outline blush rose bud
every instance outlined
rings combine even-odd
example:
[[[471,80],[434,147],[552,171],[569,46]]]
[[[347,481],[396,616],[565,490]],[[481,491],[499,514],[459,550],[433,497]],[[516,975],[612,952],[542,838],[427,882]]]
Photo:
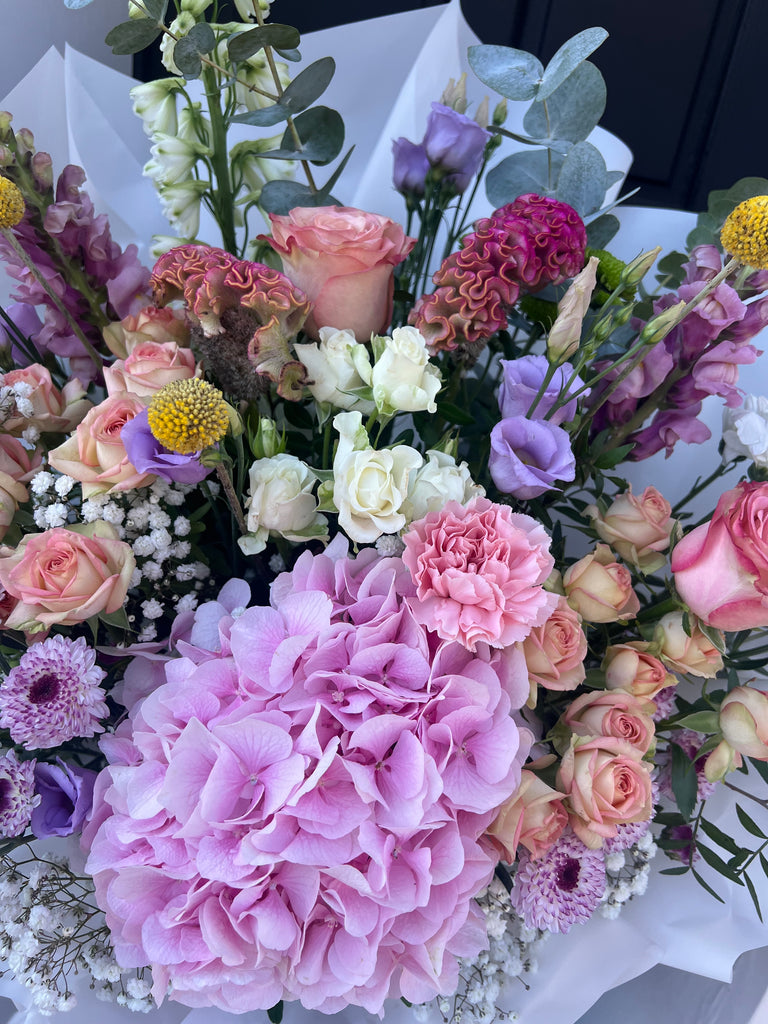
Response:
[[[617,563],[609,547],[599,543],[593,552],[578,561],[567,570],[563,577],[563,584],[568,602],[588,623],[608,623],[633,618],[640,609],[639,601],[633,590],[629,571]]]
[[[652,573],[661,568],[666,562],[665,552],[669,546],[671,532],[676,522],[672,519],[670,503],[653,487],[648,486],[639,497],[632,493],[631,488],[625,493],[617,496],[604,513],[595,505],[588,505],[584,513],[591,518],[593,529],[623,560],[644,573]]]
[[[758,689],[741,686],[730,691],[721,704],[719,715],[719,725],[723,740],[709,756],[705,765],[705,773],[708,781],[720,781],[730,771],[741,766],[743,756],[762,761],[768,761],[768,694]]]
[[[521,773],[521,782],[515,793],[502,807],[487,833],[494,843],[501,857],[508,863],[513,863],[518,845],[524,846],[534,859],[546,852],[560,837],[568,821],[568,815],[563,805],[564,795],[548,785],[532,772],[524,769]]]

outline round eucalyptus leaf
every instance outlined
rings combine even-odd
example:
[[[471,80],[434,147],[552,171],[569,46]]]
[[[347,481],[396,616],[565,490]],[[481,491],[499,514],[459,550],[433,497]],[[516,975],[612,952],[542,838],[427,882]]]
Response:
[[[571,148],[564,160],[557,181],[556,198],[569,204],[583,217],[600,209],[605,197],[607,176],[605,162],[598,149],[588,142],[579,142]]]
[[[555,152],[551,154],[551,175],[547,151],[541,150],[514,153],[503,160],[486,175],[486,194],[495,209],[500,207],[529,192],[552,196],[554,192],[554,183],[557,179],[564,158]]]
[[[299,182],[282,180],[274,180],[266,183],[262,189],[259,204],[266,212],[282,215],[287,215],[295,206],[310,207],[333,205],[335,201],[325,191],[313,192],[308,185]]]
[[[232,123],[241,123],[261,127],[269,127],[286,120],[290,115],[290,111],[281,103],[277,103],[266,107],[243,113],[244,114],[234,116],[230,119]]]
[[[332,57],[324,57],[314,62],[297,76],[286,88],[281,98],[281,104],[292,114],[297,114],[313,104],[325,90],[330,83],[335,71],[335,63]]]
[[[278,149],[261,153],[261,158],[296,160],[305,160],[318,165],[325,165],[337,157],[343,146],[345,134],[344,122],[340,114],[331,108],[318,106],[302,112],[293,119],[293,126],[299,136],[301,148],[297,148],[293,132],[288,127],[285,131]]]
[[[282,48],[289,50],[298,46],[300,39],[300,35],[297,29],[287,25],[269,23],[263,26],[258,26],[230,37],[227,46],[229,56],[232,61],[243,61],[265,47],[270,46],[277,49]]]
[[[592,221],[587,225],[587,239],[589,247],[595,249],[605,249],[620,228],[620,223],[617,217],[612,214],[605,214]]]
[[[146,18],[131,20],[118,24],[107,35],[105,41],[112,49],[113,54],[125,55],[137,53],[155,41],[161,30],[153,19]]]
[[[598,48],[607,37],[609,33],[602,27],[592,27],[584,30],[564,43],[552,58],[544,71],[538,91],[537,99],[541,100],[548,97],[571,75],[578,65],[588,57],[594,50]]]
[[[606,100],[606,86],[602,75],[595,65],[586,61],[580,64],[545,101],[535,101],[526,113],[523,124],[525,131],[531,136],[543,140],[563,139],[574,143],[586,139],[598,124],[604,112]]]
[[[469,47],[468,56],[470,66],[481,82],[508,99],[517,101],[533,99],[543,74],[543,66],[537,58],[527,52],[504,46],[482,44]]]

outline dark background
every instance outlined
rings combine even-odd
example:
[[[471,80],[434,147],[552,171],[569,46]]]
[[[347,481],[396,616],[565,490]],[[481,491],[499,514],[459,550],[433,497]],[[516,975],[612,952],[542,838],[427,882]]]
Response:
[[[768,121],[764,70],[768,61],[768,0],[574,0],[463,0],[464,15],[482,42],[510,45],[533,53],[545,63],[568,37],[589,26],[602,25],[611,35],[593,56],[607,83],[608,103],[601,125],[619,136],[634,152],[634,163],[626,188],[642,188],[633,203],[698,211],[705,208],[709,190],[728,187],[742,176],[768,177]],[[337,0],[333,4],[306,0],[276,0],[272,19],[296,26],[302,33],[404,10],[435,6],[430,0]],[[136,77],[151,78],[165,72],[142,53],[136,57]]]

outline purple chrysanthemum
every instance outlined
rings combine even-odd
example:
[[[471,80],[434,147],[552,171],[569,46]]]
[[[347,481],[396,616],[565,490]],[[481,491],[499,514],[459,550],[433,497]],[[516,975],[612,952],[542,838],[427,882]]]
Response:
[[[104,701],[105,694],[99,685],[106,673],[95,664],[95,653],[81,637],[75,640],[60,636],[53,636],[27,650],[16,667],[8,675],[0,687],[0,726],[9,729],[14,742],[35,749],[49,748],[76,737],[89,737],[104,730],[98,720],[108,715],[108,708]]]
[[[590,850],[568,827],[560,838],[544,855],[534,861],[524,849],[521,853],[510,898],[512,905],[522,916],[527,926],[553,932],[567,933],[573,924],[588,920],[600,902],[605,886],[605,870],[602,850]]]
[[[643,821],[639,822],[629,822],[618,824],[616,828],[616,836],[604,838],[601,852],[604,856],[629,849],[645,835],[650,826],[650,821]]]
[[[34,771],[36,762],[32,760],[19,762],[13,750],[0,755],[0,836],[7,838],[21,835],[29,824],[32,811],[41,799],[34,791]]]

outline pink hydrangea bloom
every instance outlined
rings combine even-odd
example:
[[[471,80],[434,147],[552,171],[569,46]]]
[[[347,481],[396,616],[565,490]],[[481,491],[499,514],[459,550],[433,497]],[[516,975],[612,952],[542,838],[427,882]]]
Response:
[[[516,788],[530,741],[509,714],[526,700],[529,683],[517,648],[497,653],[480,644],[474,657],[458,644],[442,643],[416,620],[412,606],[414,586],[400,558],[379,558],[372,548],[351,559],[339,537],[322,556],[307,552],[272,587],[271,606],[230,610],[223,599],[218,633],[192,629],[178,658],[165,662],[165,682],[131,710],[129,723],[102,745],[112,764],[97,780],[93,817],[84,834],[99,902],[105,912],[121,965],[152,965],[155,998],[239,1012],[268,1008],[281,999],[299,1000],[308,1008],[333,1013],[351,1003],[377,1013],[388,996],[420,1002],[456,987],[458,956],[475,955],[485,942],[484,924],[472,897],[490,881],[496,860],[482,836],[501,805]]]
[[[533,519],[481,497],[464,506],[450,501],[443,508],[412,524],[403,537],[406,548],[403,558],[416,585],[415,618],[446,640],[456,641],[473,652],[479,643],[502,648],[525,639],[534,627],[543,625],[557,605],[557,595],[544,591],[542,586],[553,569],[554,561],[549,551],[549,538],[542,526]]]

